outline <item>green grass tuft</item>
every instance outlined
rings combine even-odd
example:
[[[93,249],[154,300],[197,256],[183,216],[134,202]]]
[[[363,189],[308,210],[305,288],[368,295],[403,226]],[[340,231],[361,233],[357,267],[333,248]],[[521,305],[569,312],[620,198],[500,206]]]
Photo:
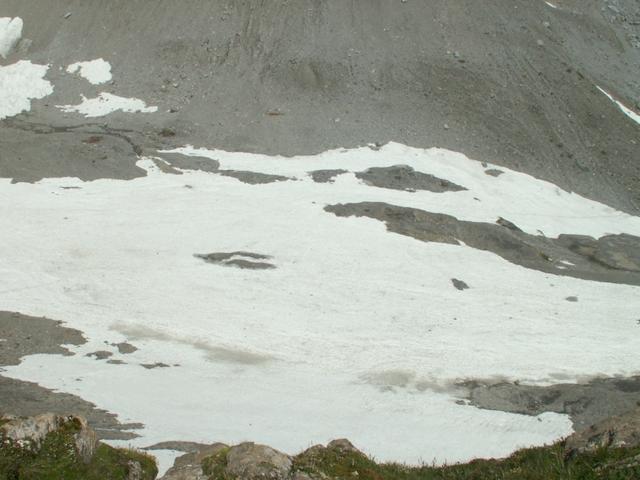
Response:
[[[312,450],[294,457],[294,471],[308,474],[311,478],[320,478],[372,480],[596,480],[640,480],[640,447],[632,449],[605,449],[589,454],[580,454],[571,459],[565,459],[562,442],[551,446],[521,450],[504,460],[475,460],[469,463],[440,467],[412,467],[396,464],[378,464],[364,455],[356,452],[342,451],[336,448]]]
[[[31,448],[14,444],[9,440],[3,440],[0,446],[0,480],[123,480],[127,478],[130,469],[129,462],[139,462],[143,473],[142,480],[154,480],[157,474],[157,467],[153,458],[146,454],[128,449],[117,449],[102,443],[98,445],[96,452],[89,464],[84,464],[75,451],[74,434],[78,431],[80,426],[68,421],[61,429],[46,436],[40,448],[35,452]]]
[[[209,476],[209,480],[228,480],[228,476],[225,474],[224,470],[227,465],[227,456],[230,448],[224,448],[216,453],[205,458],[202,462],[203,473]]]

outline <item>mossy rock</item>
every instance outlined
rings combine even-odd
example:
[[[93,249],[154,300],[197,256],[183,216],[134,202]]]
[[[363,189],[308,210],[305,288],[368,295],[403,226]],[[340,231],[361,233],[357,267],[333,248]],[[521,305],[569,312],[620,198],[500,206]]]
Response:
[[[89,462],[85,464],[76,450],[75,434],[79,432],[81,425],[70,420],[59,429],[46,435],[39,448],[33,448],[30,444],[23,442],[15,442],[4,437],[0,446],[0,480],[127,480],[133,471],[139,472],[138,480],[154,480],[157,475],[157,469],[154,458],[133,450],[119,449],[100,443]]]

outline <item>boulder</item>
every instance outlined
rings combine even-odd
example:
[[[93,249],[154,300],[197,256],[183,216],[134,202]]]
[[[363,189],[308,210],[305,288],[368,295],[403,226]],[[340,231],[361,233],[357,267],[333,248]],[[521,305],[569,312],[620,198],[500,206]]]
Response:
[[[594,451],[603,448],[618,448],[623,447],[628,448],[632,448],[640,446],[640,407],[624,415],[611,417],[604,420],[584,430],[575,433],[566,439],[565,444],[565,453],[569,456],[573,456],[578,453]]]
[[[227,455],[227,463],[225,471],[229,476],[246,480],[255,480],[264,479],[283,480],[289,478],[291,469],[293,464],[291,457],[267,446],[251,443],[243,443],[231,448]]]
[[[160,480],[208,480],[209,476],[203,472],[202,461],[206,458],[216,454],[229,448],[227,445],[220,443],[215,443],[211,445],[200,445],[193,443],[189,445],[196,450],[179,457],[174,461],[174,465],[170,468]]]
[[[30,417],[3,416],[0,423],[0,432],[3,442],[9,441],[18,446],[31,449],[34,453],[39,451],[45,438],[51,433],[64,429],[72,429],[74,437],[75,448],[78,455],[84,463],[89,463],[97,448],[98,440],[96,433],[88,426],[86,419],[79,416],[65,416],[49,413]]]
[[[332,441],[327,444],[327,449],[335,449],[339,450],[343,452],[348,452],[362,454],[348,439],[337,439]]]

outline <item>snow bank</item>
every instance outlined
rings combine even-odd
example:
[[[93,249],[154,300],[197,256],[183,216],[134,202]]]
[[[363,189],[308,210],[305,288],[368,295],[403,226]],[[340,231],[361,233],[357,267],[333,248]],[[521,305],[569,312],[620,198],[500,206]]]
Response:
[[[11,18],[5,17],[0,17],[0,54],[4,59],[7,56],[18,42],[22,36],[23,22],[20,17]]]
[[[53,93],[53,87],[50,82],[44,79],[49,67],[46,65],[41,65],[33,64],[29,61],[20,61],[16,63],[8,66],[0,66],[0,119],[6,118],[31,110],[31,99],[40,99]]]
[[[38,355],[26,357],[20,365],[7,367],[3,374],[79,396],[130,421],[145,423],[141,438],[126,442],[138,446],[166,440],[238,443],[250,439],[289,452],[345,436],[381,461],[454,462],[479,457],[501,457],[520,447],[550,443],[572,431],[568,417],[552,413],[531,417],[458,405],[451,383],[466,378],[505,378],[540,384],[573,381],[592,375],[626,375],[640,371],[637,343],[638,287],[556,276],[516,266],[489,252],[449,244],[426,243],[388,232],[382,223],[366,218],[339,218],[323,210],[326,204],[366,201],[383,201],[492,222],[500,215],[531,231],[595,233],[611,230],[640,234],[640,220],[509,169],[497,178],[484,173],[486,167],[459,154],[441,149],[421,150],[392,143],[380,149],[333,150],[315,156],[287,158],[188,148],[183,152],[218,159],[223,167],[294,176],[298,179],[254,186],[206,171],[184,171],[183,175],[164,174],[146,157],[138,163],[149,175],[129,181],[101,180],[86,183],[73,179],[47,179],[35,184],[0,182],[0,293],[0,310],[48,316],[86,333],[88,344],[72,348],[76,356]],[[306,171],[339,166],[349,172],[403,163],[469,188],[458,193],[406,192],[366,186],[350,172],[337,177],[335,183],[314,183]],[[245,270],[206,263],[192,254],[240,250],[270,255],[275,270]],[[108,349],[125,364],[115,365],[84,356],[89,352]],[[125,356],[110,345],[127,339],[140,349]],[[462,292],[452,286],[451,278],[463,279],[471,288]],[[167,368],[146,369],[140,365],[160,362]]]
[[[77,112],[89,117],[97,117],[104,116],[119,110],[130,113],[134,112],[149,113],[157,112],[157,106],[147,106],[145,102],[139,99],[121,97],[110,93],[102,92],[97,98],[88,99],[82,95],[82,102],[78,105],[58,105],[57,107],[65,112]]]
[[[110,63],[101,58],[90,61],[78,62],[72,64],[67,67],[67,72],[73,74],[78,72],[80,76],[86,79],[91,83],[95,85],[104,84],[112,79],[111,68]]]

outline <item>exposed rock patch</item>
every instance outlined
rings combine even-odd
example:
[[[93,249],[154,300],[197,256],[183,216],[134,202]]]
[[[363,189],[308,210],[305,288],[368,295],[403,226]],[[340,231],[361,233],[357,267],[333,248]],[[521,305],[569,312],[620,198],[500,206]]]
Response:
[[[480,408],[530,415],[538,415],[545,412],[553,412],[567,414],[571,417],[575,430],[581,430],[606,418],[626,413],[637,407],[640,384],[640,376],[626,378],[612,378],[596,379],[584,384],[560,384],[544,387],[521,385],[516,383],[506,382],[497,383],[474,381],[465,382],[457,385],[467,390],[470,403]]]
[[[632,448],[640,446],[640,407],[635,409],[623,415],[610,417],[599,422],[586,429],[577,432],[568,437],[565,444],[565,452],[571,456],[584,452],[592,452],[604,448]]]
[[[161,156],[166,162],[165,166],[158,166],[164,173],[181,174],[181,170],[196,170],[235,178],[244,183],[253,185],[270,183],[291,180],[288,177],[257,172],[220,169],[220,163],[216,160],[205,157],[191,156],[185,155],[178,153],[162,153]]]
[[[100,351],[91,352],[86,354],[87,357],[93,357],[97,360],[103,360],[113,356],[113,353],[109,351],[100,350]]]
[[[276,266],[270,263],[256,260],[268,260],[272,258],[271,256],[256,253],[240,251],[236,251],[234,252],[221,252],[205,254],[194,254],[195,258],[200,258],[207,262],[224,266],[229,266],[244,269],[250,269],[263,270],[276,268]]]
[[[461,280],[453,278],[451,281],[454,287],[458,290],[462,291],[468,289],[469,287],[467,283]]]
[[[324,170],[318,170],[309,172],[314,182],[319,183],[333,183],[336,177],[347,172],[346,170],[338,169],[328,169]]]
[[[203,443],[183,441],[166,441],[154,444],[144,448],[144,450],[168,450],[181,451],[187,453],[195,453],[201,451],[209,445]]]
[[[170,365],[160,362],[155,362],[157,363],[147,364],[141,364],[142,367],[149,370],[159,368],[168,368],[171,366]]]
[[[133,353],[138,350],[138,348],[131,344],[126,342],[122,342],[115,344],[110,344],[113,346],[117,347],[119,353],[122,354],[129,354]]]
[[[258,172],[227,170],[220,170],[218,173],[223,176],[232,177],[244,183],[254,185],[271,183],[290,180],[290,178],[285,176],[268,174]]]
[[[497,169],[488,169],[483,172],[487,175],[495,177],[499,177],[500,175],[504,174],[504,171]]]
[[[325,210],[341,217],[355,216],[373,218],[384,222],[389,231],[408,236],[426,242],[437,242],[458,245],[462,242],[470,247],[491,252],[514,264],[552,274],[606,282],[640,285],[640,237],[625,234],[605,236],[599,239],[583,236],[564,234],[555,239],[524,233],[502,218],[501,225],[479,222],[461,221],[450,215],[429,212],[413,208],[403,207],[377,202],[328,205]]]
[[[378,167],[370,168],[363,172],[355,173],[356,177],[362,180],[368,185],[395,190],[410,191],[424,190],[438,193],[463,191],[467,189],[445,179],[440,178],[414,170],[412,167],[405,165],[396,165],[388,167]]]

